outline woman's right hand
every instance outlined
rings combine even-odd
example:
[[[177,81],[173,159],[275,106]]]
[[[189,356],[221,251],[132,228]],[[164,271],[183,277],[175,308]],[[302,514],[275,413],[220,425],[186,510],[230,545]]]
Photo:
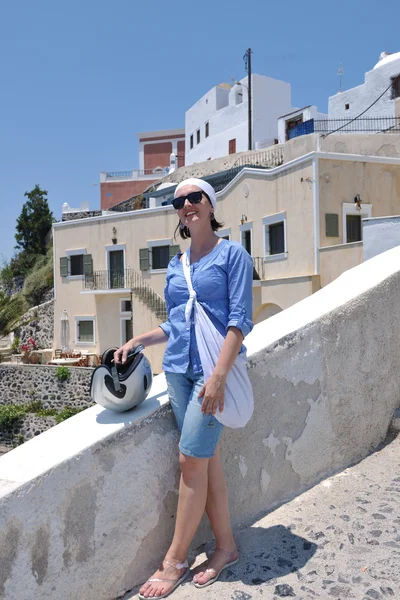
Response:
[[[139,345],[135,338],[133,338],[127,342],[116,351],[115,350],[114,356],[114,360],[115,364],[125,363],[129,352]]]

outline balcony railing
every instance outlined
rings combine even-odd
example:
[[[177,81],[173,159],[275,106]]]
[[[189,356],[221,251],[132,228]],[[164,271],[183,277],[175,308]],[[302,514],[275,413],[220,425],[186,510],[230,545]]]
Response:
[[[149,169],[141,170],[135,169],[127,171],[106,172],[102,172],[100,178],[101,182],[119,181],[126,180],[134,180],[132,181],[143,179],[157,180],[165,176],[169,173],[169,167],[165,167],[161,168]]]
[[[291,128],[288,132],[288,138],[291,139],[304,135],[315,133],[325,134],[340,133],[400,133],[400,117],[367,117],[369,118],[347,119],[343,118],[337,119],[322,119],[318,120],[310,119]]]
[[[265,279],[265,272],[264,267],[265,269],[264,257],[252,257],[253,265],[253,280],[261,280]]]
[[[167,317],[166,305],[164,299],[156,293],[146,281],[133,269],[128,269],[124,270],[110,270],[96,271],[90,274],[86,274],[84,278],[84,290],[105,290],[120,289],[129,290],[134,294],[152,310],[160,319],[165,320]]]

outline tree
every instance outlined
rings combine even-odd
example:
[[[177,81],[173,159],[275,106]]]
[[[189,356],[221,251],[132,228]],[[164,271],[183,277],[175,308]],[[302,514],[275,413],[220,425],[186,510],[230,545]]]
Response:
[[[54,220],[53,215],[49,208],[47,198],[48,192],[36,185],[34,189],[29,192],[25,192],[24,196],[28,198],[22,208],[21,214],[17,220],[16,232],[15,237],[17,244],[15,248],[28,256],[38,255],[42,255],[46,254],[46,238]]]

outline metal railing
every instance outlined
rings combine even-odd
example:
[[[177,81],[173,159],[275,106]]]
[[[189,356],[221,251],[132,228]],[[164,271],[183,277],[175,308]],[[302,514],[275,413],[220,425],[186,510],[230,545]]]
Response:
[[[366,117],[353,120],[344,118],[338,119],[314,120],[314,131],[318,133],[332,133],[337,131],[337,133],[400,133],[400,117]]]
[[[144,169],[145,170],[135,169],[123,171],[111,171],[103,172],[104,180],[106,181],[113,180],[117,180],[128,179],[135,180],[142,177],[147,177],[156,179],[161,178],[169,174],[171,166],[167,166],[163,167],[159,167]],[[175,168],[179,168],[179,167],[184,165],[185,156],[181,154],[177,154]]]
[[[141,177],[147,177],[157,179],[163,177],[169,173],[169,167],[163,167],[165,168],[156,169],[158,168],[141,170],[135,169],[128,171],[105,172],[105,181],[114,180],[122,180],[126,179],[135,180],[139,179]]]
[[[288,131],[288,135],[289,139],[313,133],[319,133],[323,135],[338,133],[400,133],[400,117],[367,117],[352,120],[344,118],[334,119],[311,119],[298,124]]]
[[[85,274],[84,279],[84,290],[103,290],[120,289],[129,290],[139,298],[143,302],[161,319],[165,320],[167,317],[166,305],[164,299],[156,293],[146,281],[133,269],[128,269],[124,270],[112,270],[96,271],[90,274]]]
[[[250,155],[240,156],[220,180],[213,186],[217,192],[225,188],[237,175],[243,168],[260,168],[267,169],[279,166],[283,164],[284,158],[283,149],[283,145],[278,145],[271,149],[258,152]]]
[[[264,280],[265,278],[265,271],[264,269],[265,265],[264,261],[264,257],[252,257],[253,265],[253,280]]]

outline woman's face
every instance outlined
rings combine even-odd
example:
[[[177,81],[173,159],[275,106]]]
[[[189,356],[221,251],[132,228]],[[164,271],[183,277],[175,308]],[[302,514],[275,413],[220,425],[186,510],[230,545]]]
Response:
[[[200,227],[207,224],[210,225],[210,215],[214,212],[211,204],[207,197],[203,194],[201,202],[197,204],[191,204],[187,198],[186,199],[183,208],[177,211],[181,223],[190,229]],[[200,188],[194,185],[188,185],[180,189],[178,195],[181,197],[195,191],[201,191]]]

